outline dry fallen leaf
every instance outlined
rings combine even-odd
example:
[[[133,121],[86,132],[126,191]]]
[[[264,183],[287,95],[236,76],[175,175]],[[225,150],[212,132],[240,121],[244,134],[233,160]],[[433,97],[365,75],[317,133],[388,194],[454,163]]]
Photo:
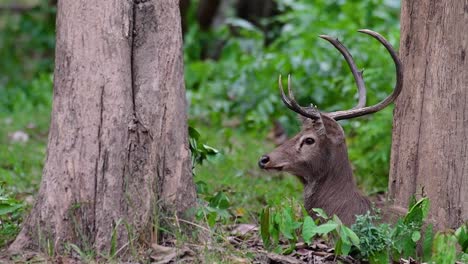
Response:
[[[251,232],[258,231],[258,227],[256,225],[252,224],[240,224],[236,226],[235,226],[231,232],[231,234],[242,237],[246,235],[247,233]]]
[[[182,260],[186,258],[190,258],[195,255],[194,252],[187,248],[179,248],[167,247],[156,244],[152,244],[153,253],[150,257],[153,261],[150,263],[157,264],[164,264],[177,262]]]

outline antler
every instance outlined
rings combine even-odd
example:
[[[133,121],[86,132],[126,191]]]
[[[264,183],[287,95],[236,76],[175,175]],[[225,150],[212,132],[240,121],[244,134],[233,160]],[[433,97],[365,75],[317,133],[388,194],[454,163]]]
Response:
[[[352,118],[374,113],[383,109],[395,100],[402,90],[402,77],[403,73],[402,64],[392,46],[386,39],[376,32],[367,29],[359,30],[357,31],[359,32],[370,35],[379,41],[387,50],[390,54],[394,62],[396,70],[396,84],[393,92],[387,98],[375,105],[371,106],[365,107],[366,97],[366,90],[361,71],[358,70],[350,53],[337,39],[322,34],[320,37],[327,40],[337,48],[346,60],[351,70],[358,87],[359,99],[358,103],[353,109],[326,113],[326,114],[338,121],[339,120]],[[320,112],[314,107],[302,107],[295,101],[294,96],[291,90],[291,83],[290,76],[288,76],[288,98],[284,93],[280,75],[279,80],[279,84],[282,100],[288,108],[304,116],[315,120],[320,119]]]
[[[349,66],[355,80],[356,84],[358,88],[358,93],[359,97],[358,104],[352,109],[356,109],[360,108],[365,107],[366,103],[366,89],[365,84],[363,78],[362,71],[359,71],[356,65],[352,56],[347,49],[338,39],[331,37],[327,35],[320,35],[319,37],[326,40],[332,44],[335,48],[339,50],[342,55],[345,59]]]
[[[282,85],[282,76],[280,75],[278,81],[282,100],[287,107],[297,113],[303,116],[316,120],[320,119],[320,112],[314,107],[301,107],[296,101],[291,89],[291,77],[292,76],[288,75],[288,96],[285,95],[283,86]]]
[[[403,67],[400,60],[397,55],[392,46],[385,38],[378,33],[371,30],[366,29],[362,29],[357,31],[371,36],[379,41],[387,50],[391,56],[394,62],[396,71],[396,82],[395,87],[393,91],[389,96],[379,103],[372,106],[365,107],[347,110],[328,113],[328,115],[336,120],[347,119],[362,116],[368,114],[374,113],[381,110],[387,106],[391,103],[397,98],[400,93],[402,89]]]

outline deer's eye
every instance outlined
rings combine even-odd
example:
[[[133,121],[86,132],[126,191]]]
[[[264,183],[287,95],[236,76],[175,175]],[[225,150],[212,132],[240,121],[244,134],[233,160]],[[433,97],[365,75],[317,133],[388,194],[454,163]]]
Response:
[[[311,145],[315,143],[315,140],[313,138],[307,137],[309,138],[305,138],[303,142],[308,145]]]

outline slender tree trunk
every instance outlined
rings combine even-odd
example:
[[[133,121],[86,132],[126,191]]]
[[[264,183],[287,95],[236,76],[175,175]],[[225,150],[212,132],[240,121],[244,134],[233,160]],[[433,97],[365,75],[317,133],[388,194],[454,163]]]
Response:
[[[58,253],[66,243],[73,243],[84,249],[90,249],[99,252],[109,252],[113,229],[117,230],[117,248],[124,247],[131,240],[150,242],[157,226],[153,226],[160,206],[181,212],[194,205],[196,196],[192,179],[186,120],[186,105],[183,72],[182,39],[178,0],[123,1],[119,0],[92,1],[63,0],[58,3],[56,53],[53,109],[46,160],[40,190],[30,215],[24,223],[22,231],[10,247],[12,251],[44,249],[52,244]],[[127,223],[131,230],[118,222]]]
[[[438,1],[402,0],[400,55],[405,66],[403,91],[396,103],[393,138],[390,178],[390,195],[398,206],[406,206],[412,194],[429,196],[431,203],[431,219],[439,228],[456,227],[468,219],[468,59],[466,55],[468,51],[468,4],[467,0]]]

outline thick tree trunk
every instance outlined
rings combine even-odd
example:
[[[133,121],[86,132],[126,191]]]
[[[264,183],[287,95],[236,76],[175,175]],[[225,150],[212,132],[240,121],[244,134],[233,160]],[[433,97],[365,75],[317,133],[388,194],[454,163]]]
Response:
[[[394,125],[390,179],[390,195],[398,206],[406,206],[411,194],[426,195],[431,199],[431,219],[439,228],[456,227],[468,219],[468,59],[466,55],[468,51],[468,4],[466,0],[438,1],[406,0],[402,2],[400,55],[405,66],[403,91],[396,103]]]
[[[29,249],[44,249],[46,244],[53,245],[58,253],[67,242],[98,252],[107,252],[111,244],[112,231],[120,220],[132,226],[132,233],[128,234],[124,224],[118,226],[118,248],[124,246],[131,239],[140,239],[148,242],[155,229],[154,221],[161,204],[181,212],[194,205],[196,196],[191,173],[190,155],[188,147],[182,49],[182,39],[178,0],[122,1],[114,0],[88,1],[65,0],[59,1],[57,19],[57,37],[53,108],[47,155],[40,189],[36,202],[19,235],[9,249],[15,251]]]

